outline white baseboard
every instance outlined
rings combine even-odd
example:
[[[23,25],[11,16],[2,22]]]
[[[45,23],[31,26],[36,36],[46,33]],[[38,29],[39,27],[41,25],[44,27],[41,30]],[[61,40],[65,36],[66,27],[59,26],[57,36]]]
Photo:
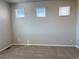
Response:
[[[0,52],[8,48],[9,47],[11,47],[13,45],[20,45],[33,46],[53,46],[56,47],[54,46],[58,47],[56,46],[61,47],[75,47],[79,49],[79,47],[74,45],[58,45],[46,44],[9,44],[9,45],[5,47],[2,49],[0,49]]]
[[[10,47],[14,44],[9,44],[9,45],[1,49],[0,48],[0,52],[1,52],[8,48],[9,47]]]
[[[75,47],[75,45],[58,45],[46,44],[13,44],[16,45],[21,45],[32,46],[53,46],[64,47]]]
[[[79,46],[76,46],[77,49],[79,49]]]

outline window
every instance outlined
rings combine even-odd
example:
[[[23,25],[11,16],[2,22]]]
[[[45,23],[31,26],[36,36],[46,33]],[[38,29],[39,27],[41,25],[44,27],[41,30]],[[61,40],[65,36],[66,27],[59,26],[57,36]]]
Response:
[[[24,17],[24,9],[16,9],[16,17],[19,18]]]
[[[67,6],[63,7],[59,7],[59,16],[69,16],[70,14],[70,6]]]
[[[36,16],[39,17],[46,17],[46,8],[36,8]]]

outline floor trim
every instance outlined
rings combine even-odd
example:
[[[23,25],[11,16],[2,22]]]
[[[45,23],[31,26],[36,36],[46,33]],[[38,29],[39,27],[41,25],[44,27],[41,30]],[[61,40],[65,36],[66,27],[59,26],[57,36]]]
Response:
[[[65,47],[75,47],[75,45],[57,45],[45,44],[13,44],[16,45],[22,45],[33,46],[54,46]]]
[[[0,48],[0,52],[1,52],[8,48],[9,47],[10,47],[14,44],[9,44],[9,45],[1,49]]]
[[[45,44],[9,44],[9,45],[5,47],[2,49],[0,49],[0,52],[8,48],[9,47],[11,47],[13,45],[21,45],[32,46],[51,46],[62,47],[75,47],[79,49],[79,47],[74,45],[57,45]]]
[[[77,49],[79,49],[79,46],[76,46]]]

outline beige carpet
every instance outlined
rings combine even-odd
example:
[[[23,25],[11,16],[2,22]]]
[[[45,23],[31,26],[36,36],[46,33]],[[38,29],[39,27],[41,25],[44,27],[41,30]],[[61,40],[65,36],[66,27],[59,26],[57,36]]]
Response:
[[[40,47],[36,46],[12,46],[12,47],[0,53],[0,59],[79,59],[79,50],[75,48],[59,47],[44,47],[38,46]]]

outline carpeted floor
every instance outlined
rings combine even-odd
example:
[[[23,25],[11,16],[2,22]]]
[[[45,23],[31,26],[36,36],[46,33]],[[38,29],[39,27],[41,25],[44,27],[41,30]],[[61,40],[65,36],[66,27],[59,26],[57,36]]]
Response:
[[[79,59],[79,50],[75,48],[59,47],[44,47],[38,46],[40,47],[36,46],[12,46],[11,48],[7,49],[4,51],[0,53],[0,59]]]

